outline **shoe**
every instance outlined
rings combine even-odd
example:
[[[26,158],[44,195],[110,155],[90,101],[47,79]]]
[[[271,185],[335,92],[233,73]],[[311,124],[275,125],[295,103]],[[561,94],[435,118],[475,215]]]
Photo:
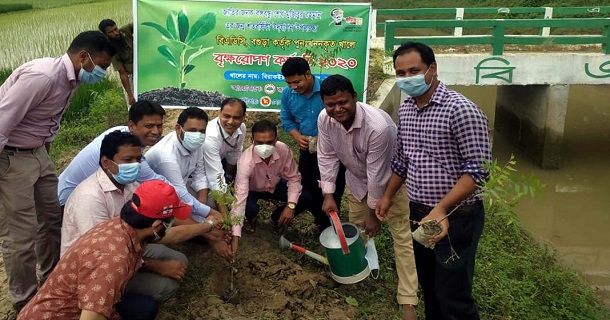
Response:
[[[243,224],[242,229],[248,232],[249,233],[253,233],[257,230],[256,229],[258,222],[256,216],[255,218],[248,220],[246,219]]]
[[[414,305],[404,304],[402,305],[403,311],[402,320],[417,320],[417,316],[416,309]]]

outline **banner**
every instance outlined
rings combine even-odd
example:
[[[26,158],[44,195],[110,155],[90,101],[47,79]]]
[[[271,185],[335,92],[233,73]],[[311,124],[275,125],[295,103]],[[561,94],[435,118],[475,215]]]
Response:
[[[312,73],[322,80],[333,74],[342,74],[351,80],[360,100],[364,102],[368,70],[370,4],[254,1],[223,1],[203,0],[179,1],[137,0],[134,5],[135,33],[134,73],[135,87],[138,98],[157,101],[165,107],[199,106],[208,109],[218,109],[222,100],[227,97],[237,97],[245,101],[251,111],[279,111],[281,103],[281,91],[287,86],[280,71],[283,64],[289,57],[299,56],[306,58],[310,63]]]

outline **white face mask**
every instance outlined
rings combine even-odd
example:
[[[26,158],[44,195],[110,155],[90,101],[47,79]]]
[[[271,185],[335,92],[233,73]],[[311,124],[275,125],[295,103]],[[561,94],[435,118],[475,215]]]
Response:
[[[192,152],[197,150],[198,148],[202,146],[205,140],[205,134],[198,132],[189,132],[183,131],[185,130],[181,128],[184,134],[184,138],[182,141],[183,146],[188,150]]]
[[[255,145],[254,148],[254,152],[258,155],[263,159],[265,159],[271,156],[274,152],[274,145],[262,144],[260,145]]]

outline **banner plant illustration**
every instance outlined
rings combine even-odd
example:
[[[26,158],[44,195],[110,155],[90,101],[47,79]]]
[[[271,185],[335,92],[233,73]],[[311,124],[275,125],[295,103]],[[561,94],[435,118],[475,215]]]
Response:
[[[204,53],[212,49],[214,47],[203,47],[203,45],[196,46],[196,43],[199,39],[211,32],[216,27],[216,13],[211,12],[204,14],[191,26],[184,7],[180,12],[172,11],[168,14],[166,21],[166,28],[154,22],[143,22],[142,25],[153,28],[161,34],[161,38],[166,41],[170,45],[164,44],[157,48],[158,51],[170,65],[177,69],[179,76],[179,89],[184,89],[186,85],[185,76],[195,69],[194,59]]]

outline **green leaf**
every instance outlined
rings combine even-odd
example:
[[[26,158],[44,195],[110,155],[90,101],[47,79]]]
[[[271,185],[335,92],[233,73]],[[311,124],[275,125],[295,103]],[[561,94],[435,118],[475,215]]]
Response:
[[[162,34],[162,36],[168,39],[171,39],[172,37],[168,30],[167,30],[162,26],[156,23],[152,22],[143,22],[142,25],[151,27],[155,29]]]
[[[180,86],[180,90],[184,89],[186,85],[186,82],[181,82]]]
[[[162,45],[158,47],[158,51],[164,56],[169,64],[175,67],[178,65],[177,61],[175,57],[170,49],[167,45]]]
[[[215,28],[216,24],[216,13],[212,12],[203,15],[194,23],[192,28],[185,42],[189,44],[197,40],[199,38],[209,33]]]
[[[206,52],[207,51],[211,50],[214,47],[209,47],[207,48],[201,48],[196,52],[190,55],[187,60],[187,64],[190,64],[193,59],[202,54]]]
[[[168,15],[167,17],[166,24],[168,32],[172,35],[172,39],[179,39],[179,35],[177,31],[178,29],[178,13],[175,11],[171,11]]]
[[[185,11],[180,11],[177,18],[178,20],[179,37],[180,41],[185,42],[186,39],[189,32],[189,23],[188,18],[184,12]]]
[[[346,303],[351,306],[357,307],[359,306],[358,301],[354,298],[350,296],[345,298]]]
[[[194,65],[188,64],[184,67],[184,73],[185,75],[192,71],[195,67]]]

